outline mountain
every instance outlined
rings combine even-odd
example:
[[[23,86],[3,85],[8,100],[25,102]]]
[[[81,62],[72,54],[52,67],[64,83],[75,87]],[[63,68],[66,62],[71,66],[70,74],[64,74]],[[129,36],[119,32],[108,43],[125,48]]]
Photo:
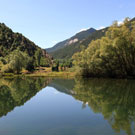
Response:
[[[72,57],[74,53],[79,52],[81,49],[82,44],[84,46],[85,46],[86,49],[88,45],[92,40],[94,40],[98,39],[105,35],[105,31],[106,32],[108,28],[103,28],[105,29],[98,30],[90,34],[88,37],[81,40],[77,42],[70,44],[70,46],[66,46],[62,48],[55,51],[49,53],[56,59],[68,59]]]
[[[135,17],[131,19],[131,21],[135,21]]]
[[[67,59],[71,58],[73,54],[80,51],[82,45],[85,46],[86,49],[88,45],[92,40],[95,40],[102,37],[103,35],[104,37],[106,30],[107,32],[108,27],[100,30],[96,30],[92,28],[88,29],[88,30],[80,32],[81,33],[78,33],[74,36],[69,39],[63,41],[55,45],[54,47],[47,49],[47,52],[51,55],[56,59]],[[78,39],[80,40],[75,40]],[[76,42],[73,42],[74,41]]]
[[[31,41],[25,37],[21,34],[19,33],[15,33],[3,23],[0,23],[0,57],[3,57],[4,58],[13,52],[13,51],[18,50],[22,52],[25,52],[28,56],[34,58],[32,59],[36,59],[36,55],[39,51],[41,56],[41,57],[45,59],[43,60],[46,60],[48,64],[51,62],[51,58],[46,51],[47,50],[42,49],[36,45]]]
[[[109,27],[106,27],[106,28],[98,30],[95,30],[94,28],[93,32],[86,36],[84,36],[86,38],[83,38],[83,36],[82,37],[81,39],[76,42],[72,42],[70,45],[66,45],[58,48],[57,45],[59,45],[64,42],[68,42],[66,41],[68,40],[63,41],[63,42],[59,43],[50,49],[49,51],[47,50],[49,53],[50,54],[56,59],[70,59],[73,55],[75,53],[80,51],[81,50],[81,46],[85,46],[83,47],[87,48],[91,41],[94,40],[99,39],[104,36]],[[132,18],[131,21],[135,21],[135,18]],[[85,34],[83,33],[81,33],[81,35]],[[56,48],[58,49],[53,49]]]
[[[72,37],[63,41],[58,43],[51,48],[46,49],[48,53],[50,53],[56,51],[65,47],[66,46],[68,46],[75,43],[80,41],[85,38],[86,38],[91,34],[96,31],[94,28],[90,28],[90,29],[83,31],[82,31],[78,33]]]

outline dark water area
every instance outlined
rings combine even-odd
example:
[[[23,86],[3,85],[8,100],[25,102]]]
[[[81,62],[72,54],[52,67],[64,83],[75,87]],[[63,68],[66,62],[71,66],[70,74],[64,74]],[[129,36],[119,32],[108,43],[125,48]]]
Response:
[[[21,78],[0,78],[0,134],[3,135],[134,135],[135,133],[135,80],[124,80],[102,79],[64,79],[56,78],[58,79],[35,77],[37,78],[29,77],[25,77]]]

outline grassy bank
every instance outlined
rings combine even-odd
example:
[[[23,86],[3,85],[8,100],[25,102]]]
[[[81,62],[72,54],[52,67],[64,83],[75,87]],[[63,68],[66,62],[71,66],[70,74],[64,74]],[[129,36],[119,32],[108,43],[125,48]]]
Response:
[[[23,74],[18,74],[6,73],[0,74],[1,77],[12,77],[23,76],[36,77],[57,77],[68,78],[72,78],[76,75],[75,74],[74,72],[51,72],[47,73],[37,73]]]
[[[73,72],[50,72],[46,73],[35,73],[29,74],[25,74],[25,76],[35,76],[33,77],[37,76],[41,76],[52,77],[74,77],[75,75],[75,73]]]
[[[37,77],[56,77],[69,78],[73,78],[75,76],[75,72],[72,70],[71,69],[69,70],[56,72],[52,72],[50,68],[43,68],[41,69],[39,68],[37,69],[33,72],[32,73],[24,71],[23,70],[21,74],[7,73],[0,73],[1,78],[3,76],[7,77],[11,77],[12,76],[13,77],[22,76]]]

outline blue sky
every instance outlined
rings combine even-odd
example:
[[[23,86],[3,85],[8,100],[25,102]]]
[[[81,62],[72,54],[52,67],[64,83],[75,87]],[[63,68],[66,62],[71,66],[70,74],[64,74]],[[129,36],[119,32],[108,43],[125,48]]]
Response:
[[[135,0],[0,0],[0,22],[3,22],[8,26],[15,32],[19,32],[23,34],[23,35],[27,37],[41,47],[44,48],[52,47],[55,43],[61,41],[70,37],[81,30],[82,29],[90,28],[91,27],[96,28],[105,27],[111,25],[114,20],[122,21],[125,17],[131,17],[129,18],[135,17]]]

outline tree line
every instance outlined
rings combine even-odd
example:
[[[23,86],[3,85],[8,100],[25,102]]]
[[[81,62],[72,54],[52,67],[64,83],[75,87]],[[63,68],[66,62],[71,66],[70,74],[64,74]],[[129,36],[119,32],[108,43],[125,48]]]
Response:
[[[72,65],[72,60],[70,59],[65,60],[67,59],[63,60],[64,59],[55,59],[53,62],[52,67],[52,71],[64,71],[68,68],[70,68],[74,65]]]
[[[87,49],[86,49],[82,47],[82,51],[75,54],[74,53],[73,59],[73,63],[77,68],[79,76],[80,75],[87,77],[115,77],[124,78],[131,77],[135,77],[135,21],[130,21],[130,19],[126,18],[123,23],[119,25],[117,21],[114,22],[111,27],[109,27],[105,35],[100,39],[95,40],[90,43]]]
[[[36,51],[34,56],[32,57],[30,57],[27,53],[23,52],[18,49],[15,50],[11,53],[8,55],[4,57],[0,57],[0,71],[3,73],[14,73],[18,74],[21,73],[22,69],[23,69],[27,70],[31,72],[35,70],[36,67],[43,66],[50,66],[50,62],[47,58],[43,56],[41,50],[39,49]]]

